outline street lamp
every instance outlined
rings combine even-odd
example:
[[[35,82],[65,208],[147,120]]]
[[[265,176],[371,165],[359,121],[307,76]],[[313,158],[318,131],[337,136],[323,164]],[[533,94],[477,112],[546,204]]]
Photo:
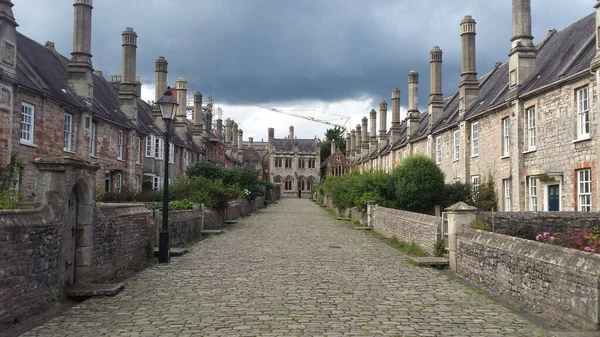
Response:
[[[168,224],[168,179],[169,175],[170,137],[169,127],[172,120],[179,105],[172,95],[171,88],[168,87],[163,96],[156,102],[159,105],[162,117],[165,122],[165,137],[164,160],[164,176],[163,199],[163,210],[162,227],[159,236],[159,254],[158,259],[159,263],[170,263],[169,233]]]

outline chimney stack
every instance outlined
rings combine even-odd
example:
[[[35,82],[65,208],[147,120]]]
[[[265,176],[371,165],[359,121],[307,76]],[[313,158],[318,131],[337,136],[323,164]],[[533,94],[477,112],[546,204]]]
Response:
[[[216,121],[217,125],[217,138],[222,140],[223,138],[223,120],[220,118],[219,117]]]
[[[142,86],[141,79],[139,75],[136,75],[135,86],[135,91],[138,98],[141,97],[141,90]]]
[[[231,147],[232,135],[231,136],[232,128],[232,123],[231,119],[227,118],[225,122],[225,140],[224,138],[225,148],[228,150],[230,150],[232,146]]]
[[[512,48],[509,54],[509,85],[511,89],[519,87],[530,77],[536,72],[536,63],[537,49],[533,41],[531,22],[531,0],[513,0],[512,21],[513,29]]]
[[[253,137],[249,137],[248,140],[249,142],[249,146],[253,146]]]
[[[187,136],[187,98],[187,82],[184,77],[179,77],[176,82],[177,98],[178,105],[179,104],[174,123],[176,130],[177,135],[182,139],[185,140]]]
[[[361,154],[362,152],[362,129],[360,124],[357,124],[356,129],[356,141],[355,145],[356,145],[355,149],[355,153],[357,154]]]
[[[237,154],[238,150],[238,134],[239,136],[238,124],[234,122],[232,122],[233,127],[232,130],[232,152],[234,155]]]
[[[369,151],[369,147],[368,126],[368,121],[367,117],[363,117],[362,119],[362,123],[361,132],[362,130],[361,144],[362,150],[360,151],[368,155]]]
[[[239,129],[238,134],[238,149],[240,152],[243,151],[243,130],[241,129]]]
[[[337,149],[336,147],[336,143],[334,139],[332,142],[331,140],[331,155],[335,154]]]
[[[392,90],[392,115],[391,138],[391,144],[393,145],[400,140],[401,135],[400,126],[400,98],[401,92],[397,87]],[[409,75],[409,97],[411,92],[410,73]]]
[[[291,126],[289,128],[289,139],[294,139],[294,128],[295,127]]]
[[[476,65],[476,21],[468,14],[461,22],[462,58],[462,66],[461,81],[459,85],[459,113],[460,119],[464,118],[464,115],[478,99],[479,95],[479,82],[477,78]]]
[[[370,110],[370,152],[374,152],[376,150],[378,142],[377,142],[376,121],[376,117],[377,113],[375,109]]]
[[[387,103],[384,99],[380,103],[380,120],[379,139],[380,151],[386,145],[387,137],[387,132],[386,128],[387,122],[386,123],[387,113]]]
[[[409,138],[417,132],[419,128],[420,113],[418,110],[418,74],[415,70],[411,70],[408,75],[409,97],[409,108],[406,119],[407,123],[407,135]]]
[[[79,96],[84,100],[90,109],[93,103],[93,73],[91,47],[92,14],[93,4],[93,0],[74,0],[74,23],[73,48],[72,57],[68,65],[69,81],[69,85],[75,92]]]
[[[600,0],[598,0],[594,7],[595,7],[596,11],[596,44],[596,53],[594,59],[593,59],[591,64],[592,70],[594,70],[600,67]]]
[[[201,92],[200,91],[196,91],[194,95],[194,104],[193,117],[193,121],[194,127],[199,128],[202,124],[202,106],[203,96]],[[210,130],[210,128],[206,130]]]
[[[270,146],[274,141],[274,128],[268,128],[268,140]]]
[[[120,107],[123,113],[132,121],[137,125],[138,113],[137,100],[138,96],[136,90],[136,61],[137,35],[131,27],[127,27],[122,34],[122,83],[121,81],[118,94],[120,103]]]
[[[346,132],[346,157],[348,157],[349,159],[351,152],[351,134],[348,132]]]
[[[0,1],[0,28],[0,40],[4,42],[4,48],[3,53],[5,61],[0,63],[0,68],[6,76],[15,80],[16,80],[16,53],[17,45],[16,28],[18,25],[14,17],[12,9],[14,5],[11,0]]]
[[[155,63],[155,74],[156,78],[155,89],[155,103],[163,96],[165,91],[167,87],[167,81],[168,63],[164,56],[159,56]]]
[[[354,157],[356,153],[356,132],[355,130],[351,130],[351,157]]]
[[[443,51],[438,46],[434,46],[430,53],[430,75],[431,79],[429,107],[429,129],[432,130],[434,125],[443,117],[443,109],[444,103],[442,93],[442,62]]]

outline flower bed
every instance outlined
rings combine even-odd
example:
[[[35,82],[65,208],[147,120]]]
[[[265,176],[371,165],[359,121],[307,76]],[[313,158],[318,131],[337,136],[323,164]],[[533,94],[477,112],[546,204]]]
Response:
[[[589,229],[575,228],[568,228],[565,233],[554,233],[544,232],[536,235],[536,241],[544,242],[549,244],[558,245],[569,248],[581,250],[592,253],[600,254],[600,231],[597,225]]]

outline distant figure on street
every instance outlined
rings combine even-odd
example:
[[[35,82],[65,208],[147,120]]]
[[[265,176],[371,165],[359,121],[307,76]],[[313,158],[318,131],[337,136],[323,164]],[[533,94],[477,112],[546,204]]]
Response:
[[[301,188],[298,188],[298,198],[301,198]]]

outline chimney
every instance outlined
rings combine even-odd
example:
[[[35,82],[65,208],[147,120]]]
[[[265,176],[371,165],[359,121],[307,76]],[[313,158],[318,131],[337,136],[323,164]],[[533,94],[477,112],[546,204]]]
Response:
[[[16,29],[18,25],[14,17],[12,9],[14,5],[11,0],[2,0],[0,3],[0,41],[3,41],[3,62],[0,63],[0,69],[4,75],[15,80],[16,80],[16,50],[17,46]],[[54,45],[52,42],[52,49]],[[46,44],[48,47],[49,43]]]
[[[121,111],[132,121],[137,125],[138,114],[137,97],[135,80],[136,68],[137,35],[131,27],[127,27],[122,34],[122,80],[118,93]]]
[[[331,141],[331,155],[335,154],[336,153],[336,149],[337,149],[335,140]]]
[[[420,113],[418,110],[418,74],[415,70],[411,70],[408,75],[409,97],[409,107],[406,118],[407,126],[407,137],[411,137],[418,131],[419,127]]]
[[[443,109],[444,103],[442,93],[442,62],[443,51],[438,46],[434,46],[430,53],[430,79],[431,83],[430,88],[429,111],[429,128],[430,132],[443,115]]]
[[[176,82],[177,90],[177,102],[179,105],[177,108],[177,114],[175,118],[175,131],[180,138],[185,140],[187,137],[187,83],[184,77],[179,77]]]
[[[253,137],[249,137],[248,140],[249,142],[249,146],[253,146]]]
[[[194,95],[194,104],[193,117],[193,121],[194,127],[199,128],[202,124],[202,106],[203,96],[201,92],[200,91],[196,91]],[[210,131],[210,128],[206,130]]]
[[[376,149],[378,144],[377,140],[376,123],[376,117],[377,113],[375,109],[370,110],[370,152],[374,152]]]
[[[468,14],[461,22],[462,58],[462,66],[461,81],[459,85],[459,119],[463,119],[465,114],[478,99],[479,95],[479,82],[477,78],[476,65],[476,21]]]
[[[361,132],[362,130],[361,144],[362,150],[360,151],[366,154],[369,153],[369,147],[368,126],[368,121],[367,117],[363,117],[362,121],[362,125]]]
[[[224,138],[225,147],[227,150],[231,149],[232,134],[232,123],[231,119],[227,118],[225,122],[225,140]]]
[[[155,71],[156,81],[155,86],[156,84],[155,91],[155,103],[163,96],[167,86],[167,81],[168,63],[163,56],[159,56],[155,63]]]
[[[350,157],[351,153],[351,134],[348,132],[346,132],[346,157]]]
[[[392,114],[391,137],[391,141],[392,145],[399,141],[401,136],[400,123],[400,98],[401,92],[397,87],[392,90]],[[411,91],[410,74],[409,75],[409,96]]]
[[[141,90],[142,86],[141,79],[139,75],[136,75],[135,88],[135,90],[137,97],[141,97]]]
[[[240,152],[243,151],[243,130],[241,129],[239,129],[238,133],[238,149]]]
[[[217,124],[217,138],[222,140],[223,138],[223,120],[220,118],[219,118],[216,120]]]
[[[356,153],[356,132],[355,130],[351,130],[351,157],[354,157]]]
[[[513,0],[512,24],[513,28],[512,48],[509,54],[509,86],[512,91],[520,86],[530,77],[536,72],[536,63],[537,49],[533,42],[531,23],[531,5],[530,0]]]
[[[386,128],[387,124],[386,120],[387,116],[387,103],[384,99],[380,103],[380,122],[379,139],[380,149],[383,149],[383,146],[385,146],[387,139],[387,132]]]
[[[270,146],[274,141],[274,128],[268,128],[268,140]]]
[[[597,70],[595,69],[600,68],[600,0],[598,0],[594,7],[596,8],[596,53],[594,59],[593,59],[591,64],[592,70]]]
[[[206,118],[204,124],[204,128],[207,132],[209,135],[209,137],[212,136],[212,122],[213,116],[211,111],[209,109],[206,114]]]
[[[289,128],[289,139],[294,139],[294,128],[295,127],[291,126]]]
[[[76,94],[83,99],[90,109],[93,102],[93,73],[91,49],[91,35],[93,0],[74,0],[74,23],[73,48],[72,57],[68,65],[69,85]]]
[[[357,154],[361,154],[362,152],[362,129],[360,124],[359,123],[356,127],[356,132],[355,137],[356,135],[355,152]]]

